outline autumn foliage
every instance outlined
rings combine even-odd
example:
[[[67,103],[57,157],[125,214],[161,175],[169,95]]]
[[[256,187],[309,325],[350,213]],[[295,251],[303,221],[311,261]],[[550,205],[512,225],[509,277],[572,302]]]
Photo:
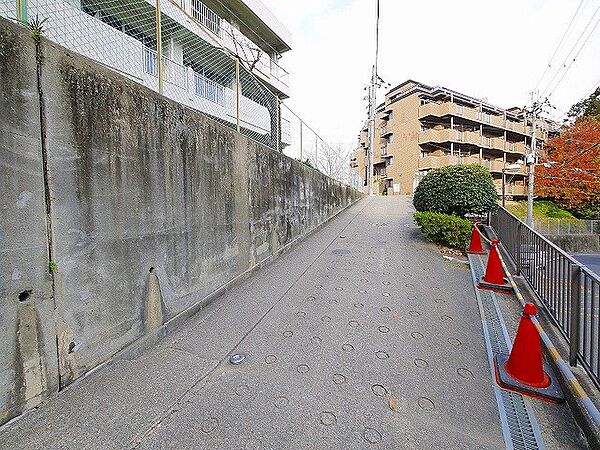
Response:
[[[543,152],[544,155],[536,169],[536,195],[553,199],[563,206],[574,211],[591,211],[600,209],[600,121],[590,118],[581,118],[562,131],[560,135],[549,140]]]

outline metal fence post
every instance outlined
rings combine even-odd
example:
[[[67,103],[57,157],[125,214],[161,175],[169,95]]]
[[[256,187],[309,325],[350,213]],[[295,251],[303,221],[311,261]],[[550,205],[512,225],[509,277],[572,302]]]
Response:
[[[300,152],[300,159],[302,162],[303,158],[303,123],[301,119],[300,122],[300,132],[299,136]]]
[[[570,312],[570,325],[569,348],[569,362],[571,366],[576,366],[578,358],[580,326],[580,317],[581,313],[580,308],[580,274],[581,270],[579,266],[575,264],[570,264]]]
[[[16,0],[17,21],[23,25],[26,25],[28,20],[27,17],[27,0]]]
[[[239,134],[240,130],[240,92],[241,88],[240,83],[240,65],[239,58],[236,58],[236,115],[237,131]]]
[[[281,125],[281,116],[280,101],[279,97],[275,97],[276,99],[276,112],[277,116],[276,121],[276,150],[281,153],[281,137],[282,135],[281,130],[282,132]]]
[[[318,137],[315,133],[315,167],[318,171]]]
[[[162,54],[162,45],[161,22],[161,15],[160,0],[156,0],[156,40],[157,62],[158,90],[159,94],[163,95],[163,77]]]

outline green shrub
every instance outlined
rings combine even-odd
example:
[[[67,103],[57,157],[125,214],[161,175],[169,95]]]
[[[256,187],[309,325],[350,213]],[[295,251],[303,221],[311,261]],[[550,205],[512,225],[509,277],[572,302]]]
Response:
[[[413,203],[417,211],[426,211],[463,216],[468,212],[481,214],[497,209],[497,194],[490,172],[482,166],[475,164],[468,165],[454,165],[432,170],[421,180],[414,193]]]
[[[456,216],[438,213],[426,212],[418,212],[413,215],[416,223],[420,226],[422,231],[431,242],[444,245],[448,247],[464,250],[465,246],[471,235],[471,222]]]

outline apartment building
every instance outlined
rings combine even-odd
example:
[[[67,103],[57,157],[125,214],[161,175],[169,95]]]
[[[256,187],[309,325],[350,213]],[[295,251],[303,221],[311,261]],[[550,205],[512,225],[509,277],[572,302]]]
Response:
[[[277,135],[282,141],[289,139],[289,133],[285,133],[286,125],[280,115],[278,99],[289,98],[289,74],[281,65],[282,56],[291,49],[291,34],[260,0],[28,0],[24,3],[30,20],[37,16],[43,23],[44,35],[60,45],[91,58],[148,87],[172,99],[208,114],[223,122],[236,126],[257,138],[273,138],[275,125],[279,125],[284,132]],[[0,1],[0,15],[10,18],[18,17],[15,1]],[[235,67],[238,55],[243,67]],[[237,89],[237,79],[242,89]]]
[[[491,172],[497,191],[501,195],[503,170],[505,171],[505,192],[508,197],[522,197],[526,195],[526,171],[525,156],[531,146],[532,126],[531,121],[520,108],[504,109],[490,104],[485,100],[479,99],[442,87],[432,87],[410,79],[388,91],[384,103],[378,106],[376,114],[376,145],[373,152],[374,172],[374,192],[381,195],[412,194],[422,178],[432,169],[455,164],[481,164]],[[359,133],[357,150],[351,154],[350,164],[354,182],[366,192],[367,166],[367,151],[369,143],[369,130],[366,122]],[[539,118],[536,122],[536,135],[539,149],[556,130],[551,122]]]

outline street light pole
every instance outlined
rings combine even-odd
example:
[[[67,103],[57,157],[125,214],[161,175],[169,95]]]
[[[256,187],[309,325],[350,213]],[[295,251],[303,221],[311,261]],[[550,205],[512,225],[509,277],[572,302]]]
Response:
[[[537,99],[534,100],[533,93],[532,94],[532,125],[531,146],[530,153],[526,156],[526,161],[528,168],[528,181],[527,204],[527,217],[526,222],[529,227],[533,228],[533,213],[534,191],[534,177],[536,157],[536,111],[539,105]]]
[[[506,206],[506,186],[505,188],[506,179],[505,181],[506,176],[505,172],[505,168],[503,168],[502,171],[502,207],[505,208]]]
[[[376,0],[376,7],[375,42],[375,61],[372,70],[371,82],[369,92],[369,142],[367,160],[368,167],[367,172],[368,195],[373,196],[373,158],[376,140],[376,126],[375,121],[378,77],[377,74],[378,55],[379,33],[379,0]]]

